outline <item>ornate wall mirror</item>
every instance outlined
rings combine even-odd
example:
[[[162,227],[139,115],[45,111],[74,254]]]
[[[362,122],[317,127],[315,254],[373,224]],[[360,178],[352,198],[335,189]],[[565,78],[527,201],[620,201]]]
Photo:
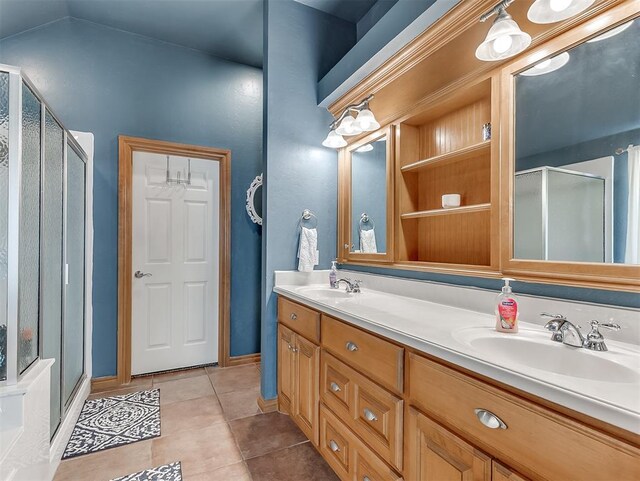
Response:
[[[626,285],[637,290],[640,267],[640,87],[640,19],[628,7],[617,9],[606,16],[597,18],[555,39],[507,69],[503,78],[510,101],[506,114],[511,121],[505,152],[510,152],[508,198],[510,230],[505,243],[509,246],[504,271],[533,271],[540,276],[551,273],[584,283],[595,283],[603,286]]]
[[[392,247],[392,237],[391,233],[392,223],[392,176],[391,146],[392,140],[387,129],[374,133],[346,148],[342,157],[340,173],[341,195],[340,201],[342,258],[351,260],[384,261],[391,259]]]

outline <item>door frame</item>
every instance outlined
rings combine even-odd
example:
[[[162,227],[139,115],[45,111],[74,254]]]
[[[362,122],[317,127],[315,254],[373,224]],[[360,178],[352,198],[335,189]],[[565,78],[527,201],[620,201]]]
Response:
[[[231,150],[192,145],[120,135],[118,139],[119,151],[118,195],[118,329],[117,383],[121,385],[131,382],[131,344],[132,300],[132,242],[133,152],[146,152],[194,158],[219,162],[220,170],[219,217],[219,270],[218,365],[223,366],[229,365],[230,340],[229,336],[230,304],[230,241],[231,219]]]

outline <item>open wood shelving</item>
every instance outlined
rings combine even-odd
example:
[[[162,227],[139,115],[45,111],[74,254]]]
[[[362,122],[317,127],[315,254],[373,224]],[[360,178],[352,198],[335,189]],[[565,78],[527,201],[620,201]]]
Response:
[[[397,262],[436,263],[451,265],[467,265],[490,268],[492,264],[491,253],[492,185],[492,141],[482,139],[482,126],[492,121],[491,83],[493,79],[488,78],[471,89],[463,89],[398,124],[399,131],[396,162],[397,216],[398,241]],[[461,194],[461,207],[441,209],[441,195],[454,193]]]

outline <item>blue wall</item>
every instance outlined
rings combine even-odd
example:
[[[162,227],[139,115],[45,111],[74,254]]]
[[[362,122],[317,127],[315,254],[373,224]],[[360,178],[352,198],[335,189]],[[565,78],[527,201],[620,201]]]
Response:
[[[386,150],[387,142],[378,141],[371,144],[375,150],[361,153],[357,152],[353,153],[351,170],[352,202],[351,240],[356,249],[360,249],[359,240],[359,221],[362,213],[367,213],[375,227],[375,232],[377,252],[382,253],[386,252],[386,234],[387,230],[386,223],[387,206],[386,191]],[[371,224],[364,224],[365,229],[371,228]]]
[[[262,345],[262,395],[266,400],[276,397],[277,340],[276,297],[273,293],[273,271],[278,270],[291,270],[297,267],[298,222],[304,208],[311,209],[318,217],[320,264],[318,268],[328,268],[336,255],[337,181],[337,152],[320,146],[332,120],[331,114],[316,105],[316,84],[320,74],[342,57],[355,41],[355,32],[352,24],[289,0],[265,0],[265,76],[265,130],[264,167],[266,183],[263,193],[263,212],[266,212],[263,239]]]
[[[64,20],[0,41],[0,62],[22,67],[67,128],[93,132],[95,137],[94,204],[95,231],[93,297],[93,376],[107,376],[116,374],[117,310],[117,136],[121,134],[230,149],[232,153],[231,354],[236,355],[258,352],[260,332],[260,229],[251,223],[244,209],[245,193],[251,181],[261,170],[262,98],[262,72],[258,69],[214,58],[207,54],[74,19]]]

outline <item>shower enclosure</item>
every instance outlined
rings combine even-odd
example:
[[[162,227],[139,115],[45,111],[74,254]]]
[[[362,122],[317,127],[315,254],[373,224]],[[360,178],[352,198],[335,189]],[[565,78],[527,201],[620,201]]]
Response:
[[[514,255],[518,259],[553,260],[585,262],[603,262],[605,258],[605,178],[581,172],[551,167],[541,167],[515,173],[514,238]]]
[[[75,139],[63,126],[27,78],[16,68],[0,65],[0,242],[0,385],[0,389],[20,382],[41,359],[52,359],[50,395],[50,438],[54,436],[84,375],[85,315],[85,181],[87,156]]]

